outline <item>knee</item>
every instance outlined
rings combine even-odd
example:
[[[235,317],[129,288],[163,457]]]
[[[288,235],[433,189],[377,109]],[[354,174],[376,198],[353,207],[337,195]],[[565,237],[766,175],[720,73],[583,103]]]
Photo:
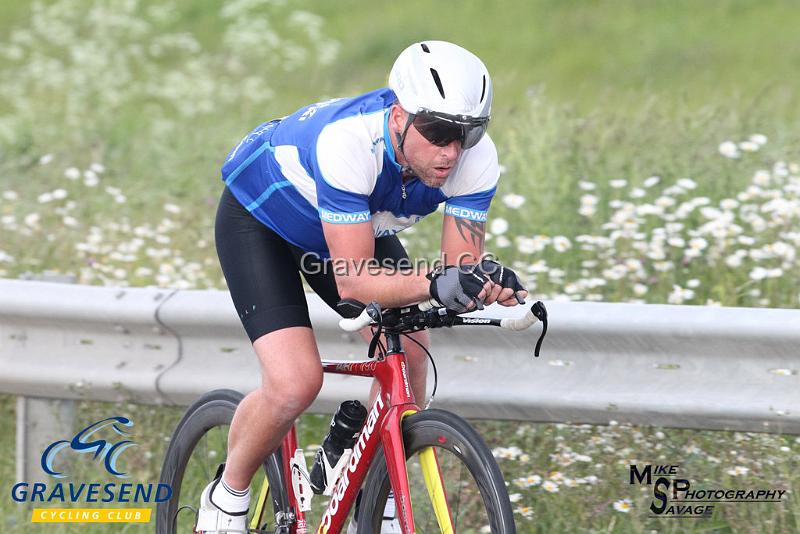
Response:
[[[424,376],[427,370],[427,366],[428,354],[418,345],[410,341],[406,341],[404,344],[404,349],[412,374],[420,374]],[[425,348],[429,350],[429,339],[426,332],[421,332],[414,336]]]
[[[264,379],[262,386],[262,393],[269,403],[272,410],[276,411],[287,421],[293,421],[309,407],[316,398],[322,386],[323,376],[321,367],[314,369],[307,369],[291,377],[274,380]]]

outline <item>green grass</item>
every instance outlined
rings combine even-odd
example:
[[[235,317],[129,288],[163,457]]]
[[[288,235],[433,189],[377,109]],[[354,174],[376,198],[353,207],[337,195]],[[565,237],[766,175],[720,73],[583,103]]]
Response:
[[[165,9],[161,2],[104,3],[91,0],[62,0],[39,3],[5,2],[0,7],[0,277],[49,270],[73,274],[79,283],[190,288],[223,288],[213,245],[213,216],[220,188],[219,167],[228,150],[254,125],[313,101],[365,91],[383,85],[393,59],[404,46],[417,39],[440,38],[456,41],[482,56],[496,83],[491,130],[504,170],[490,217],[509,222],[487,241],[487,247],[525,276],[529,289],[540,298],[786,307],[800,307],[800,263],[795,252],[800,245],[800,142],[796,32],[800,11],[789,1],[690,1],[494,2],[461,1],[382,3],[355,1],[270,3],[183,1]],[[796,474],[798,443],[790,437],[661,429],[618,427],[584,427],[480,422],[479,426],[493,447],[520,448],[500,461],[509,481],[536,475],[543,480],[530,488],[512,484],[522,532],[579,531],[641,532],[650,531],[786,532],[799,530]],[[781,486],[793,491],[782,505],[724,505],[712,520],[680,525],[646,519],[647,493],[627,484],[627,461],[682,463],[698,485]],[[181,410],[125,405],[142,430],[136,477],[156,480],[165,442]],[[435,215],[401,235],[414,256],[435,257],[441,220]],[[739,143],[758,133],[768,136],[768,143],[733,160],[718,153],[722,141]],[[13,400],[4,397],[0,421],[6,451],[13,447]],[[25,512],[15,507],[5,518],[3,531],[29,531]],[[119,407],[87,403],[80,420],[90,422]],[[302,421],[317,436],[326,418],[310,417]],[[502,197],[512,193],[525,197],[521,207],[506,206]],[[7,454],[0,479],[12,481],[13,463]],[[626,498],[633,503],[630,513],[616,512],[611,505]],[[594,212],[578,213],[588,194],[594,197]],[[548,493],[541,484],[555,476],[560,492]],[[565,445],[593,462],[570,461]],[[696,255],[689,241],[700,236],[706,242]],[[750,469],[745,476],[726,474],[737,465]],[[297,8],[323,17],[297,19]],[[597,484],[565,482],[597,476]],[[643,187],[650,176],[660,176],[659,184]],[[98,17],[91,8],[115,6]]]
[[[613,425],[602,426],[473,421],[494,452],[510,486],[519,532],[652,532],[792,532],[800,528],[797,491],[800,480],[793,466],[800,458],[800,439],[788,436],[732,432],[712,432]],[[788,490],[781,503],[718,503],[711,519],[695,520],[650,519],[648,507],[653,500],[652,487],[630,485],[630,464],[679,464],[679,474],[690,481],[692,489],[775,489]],[[181,408],[89,402],[78,403],[76,429],[111,415],[124,415],[134,421],[133,438],[137,446],[125,452],[119,465],[132,476],[126,482],[157,482],[169,437],[182,412]],[[63,481],[108,483],[115,480],[84,455],[69,464],[69,478]],[[326,432],[329,416],[303,416],[299,422],[299,440],[311,454]],[[7,495],[2,526],[4,533],[29,532],[31,507],[12,503]],[[154,523],[147,525],[130,524],[119,527],[104,525],[48,525],[45,532],[150,532]],[[0,438],[4,450],[14,450],[14,397],[0,396],[0,419],[6,427]],[[0,480],[13,481],[13,455],[8,454],[0,465]],[[320,518],[326,497],[315,497],[312,518]],[[220,441],[217,456],[206,461],[211,465],[224,457],[224,442]],[[630,508],[627,512],[617,511],[613,505],[628,501]],[[206,482],[196,480],[199,488]]]

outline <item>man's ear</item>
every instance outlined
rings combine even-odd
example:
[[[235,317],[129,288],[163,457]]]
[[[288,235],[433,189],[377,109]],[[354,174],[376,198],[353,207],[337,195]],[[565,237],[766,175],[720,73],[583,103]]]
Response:
[[[392,105],[390,110],[389,123],[390,131],[399,137],[401,134],[405,125],[407,114],[398,103]]]

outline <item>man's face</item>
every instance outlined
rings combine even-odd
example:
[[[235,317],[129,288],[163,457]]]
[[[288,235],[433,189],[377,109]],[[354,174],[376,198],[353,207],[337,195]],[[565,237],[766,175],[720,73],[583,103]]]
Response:
[[[454,141],[445,146],[437,146],[426,140],[416,129],[412,123],[406,135],[403,147],[403,153],[397,153],[398,163],[409,166],[426,186],[437,188],[442,187],[455,166],[462,151],[460,141]],[[395,130],[401,135],[409,115],[396,105],[392,113],[395,120],[393,126],[400,127]]]

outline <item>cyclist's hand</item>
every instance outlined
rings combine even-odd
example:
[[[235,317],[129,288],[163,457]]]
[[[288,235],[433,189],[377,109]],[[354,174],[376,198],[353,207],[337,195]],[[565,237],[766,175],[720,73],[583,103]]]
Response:
[[[520,282],[518,277],[514,271],[494,261],[485,259],[479,265],[480,270],[492,281],[494,285],[491,291],[485,300],[485,304],[491,304],[495,301],[504,306],[511,306],[524,303],[524,299],[527,297],[528,293]]]
[[[492,286],[491,280],[475,265],[464,265],[458,266],[449,266],[432,271],[427,276],[430,281],[430,295],[444,307],[457,313],[462,313],[472,310],[478,302],[481,308],[484,300],[490,293]]]

